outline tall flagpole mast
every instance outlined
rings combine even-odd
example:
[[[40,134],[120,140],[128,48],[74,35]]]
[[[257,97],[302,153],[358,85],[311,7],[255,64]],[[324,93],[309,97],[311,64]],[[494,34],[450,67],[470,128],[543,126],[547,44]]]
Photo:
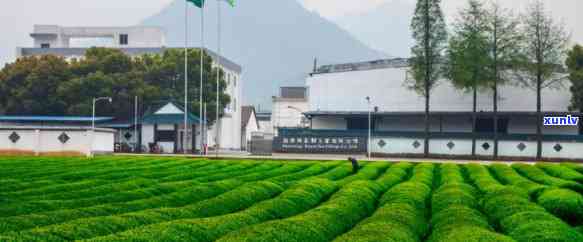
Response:
[[[185,22],[184,57],[184,103],[185,101],[184,110],[184,132],[183,137],[182,144],[183,154],[187,154],[186,146],[188,133],[188,115],[187,117],[188,111],[188,1],[184,1],[185,3]]]
[[[199,99],[200,104],[199,105],[200,137],[201,137],[200,142],[200,154],[203,154],[203,138],[202,140],[204,130],[203,129],[203,117],[202,119],[203,111],[203,87],[204,55],[205,51],[204,36],[204,9],[205,1],[202,1],[201,14],[201,42],[200,61],[200,65],[199,96],[200,101]]]
[[[216,142],[217,144],[216,155],[218,158],[218,154],[220,145],[219,141],[220,141],[219,137],[220,133],[219,128],[219,109],[220,105],[219,94],[220,77],[221,63],[221,5],[222,7],[221,2],[223,0],[217,0],[218,8],[217,6],[218,16],[218,39],[217,37],[218,43],[218,55],[217,59],[218,65],[217,71],[216,90]]]

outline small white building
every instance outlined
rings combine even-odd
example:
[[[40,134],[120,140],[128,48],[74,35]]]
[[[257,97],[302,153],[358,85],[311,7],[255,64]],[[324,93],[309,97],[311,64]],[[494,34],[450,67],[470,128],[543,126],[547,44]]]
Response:
[[[242,117],[241,134],[242,132],[241,138],[242,150],[247,150],[248,144],[251,140],[254,133],[260,132],[260,125],[259,125],[255,109],[253,106],[242,106]]]
[[[114,139],[115,129],[96,128],[94,131],[91,127],[92,117],[54,116],[0,116],[0,155],[63,155],[86,156],[93,154],[110,154],[114,152]],[[101,117],[95,117],[96,123],[111,121],[113,118]]]
[[[309,122],[303,114],[309,110],[309,104],[308,89],[305,87],[280,87],[280,96],[274,96],[272,99],[273,103],[272,103],[271,126],[273,130],[268,132],[277,135],[278,128],[303,128],[308,127]]]
[[[49,54],[61,56],[67,59],[82,58],[88,48],[82,41],[87,41],[93,46],[115,48],[130,56],[137,56],[145,54],[162,54],[169,48],[165,46],[165,31],[158,27],[139,26],[123,27],[67,27],[52,25],[35,25],[31,36],[34,40],[34,47],[17,48],[17,56],[36,56]],[[212,57],[214,67],[221,66],[225,74],[225,80],[227,84],[226,92],[231,98],[231,102],[224,110],[225,115],[208,130],[208,145],[212,147],[219,146],[219,149],[240,150],[242,146],[241,141],[241,106],[243,81],[242,76],[242,67],[236,63],[205,48],[206,53]],[[131,137],[131,125],[120,126],[113,125],[120,130],[125,129],[124,134],[118,133],[117,141],[121,143],[135,143],[135,137]],[[199,141],[197,149],[201,148]],[[213,82],[217,80],[207,80]]]

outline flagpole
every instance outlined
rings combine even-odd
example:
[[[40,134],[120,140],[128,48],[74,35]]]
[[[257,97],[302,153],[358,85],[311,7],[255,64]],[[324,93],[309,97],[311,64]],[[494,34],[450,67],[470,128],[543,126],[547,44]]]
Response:
[[[219,141],[219,134],[220,136],[219,127],[219,109],[220,105],[219,94],[220,77],[221,63],[221,5],[222,7],[221,2],[223,0],[217,0],[218,8],[217,6],[218,16],[218,27],[217,25],[218,33],[218,39],[217,37],[218,42],[217,47],[218,45],[218,55],[217,59],[218,63],[217,73],[216,88],[216,127],[217,125],[216,131],[217,135],[216,138],[217,142],[216,155],[218,158],[220,144]]]
[[[202,119],[203,111],[203,83],[204,61],[205,46],[204,39],[204,7],[205,1],[202,2],[201,13],[201,40],[200,63],[200,67],[199,94],[199,109],[200,133],[201,137],[200,141],[200,153],[203,154],[203,138],[202,140],[204,130],[203,129],[203,117]]]
[[[183,154],[187,154],[186,144],[187,140],[188,132],[188,115],[187,117],[188,111],[188,1],[185,1],[185,26],[184,59],[185,63],[184,64],[184,103],[185,101],[184,110],[184,133],[182,143]]]

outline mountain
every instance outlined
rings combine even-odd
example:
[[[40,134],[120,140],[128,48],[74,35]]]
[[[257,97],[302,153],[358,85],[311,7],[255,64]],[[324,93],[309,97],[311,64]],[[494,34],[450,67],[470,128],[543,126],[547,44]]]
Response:
[[[265,107],[271,107],[271,96],[278,94],[278,87],[285,85],[303,85],[306,76],[312,70],[314,57],[327,64],[377,59],[387,57],[383,53],[373,50],[333,23],[312,12],[308,11],[296,0],[280,0],[276,1],[239,1],[234,9],[224,4],[222,8],[222,55],[243,66],[244,95],[246,104],[260,104]],[[168,46],[179,47],[184,46],[184,15],[185,7],[184,0],[176,0],[159,13],[144,20],[141,24],[166,28]],[[217,1],[208,1],[205,11],[205,46],[213,51],[217,49]],[[190,5],[189,10],[189,46],[200,46],[200,9]]]
[[[410,47],[414,44],[410,28],[410,23],[415,7],[415,2],[406,0],[389,0],[375,8],[363,13],[352,15],[346,15],[333,19],[339,26],[351,33],[364,43],[373,48],[385,53],[389,53],[395,57],[410,57]]]

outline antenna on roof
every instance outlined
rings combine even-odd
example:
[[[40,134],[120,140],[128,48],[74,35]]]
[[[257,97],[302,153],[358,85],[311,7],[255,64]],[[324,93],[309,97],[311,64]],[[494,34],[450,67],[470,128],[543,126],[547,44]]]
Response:
[[[314,74],[317,70],[317,59],[315,56],[314,61],[313,70]]]

